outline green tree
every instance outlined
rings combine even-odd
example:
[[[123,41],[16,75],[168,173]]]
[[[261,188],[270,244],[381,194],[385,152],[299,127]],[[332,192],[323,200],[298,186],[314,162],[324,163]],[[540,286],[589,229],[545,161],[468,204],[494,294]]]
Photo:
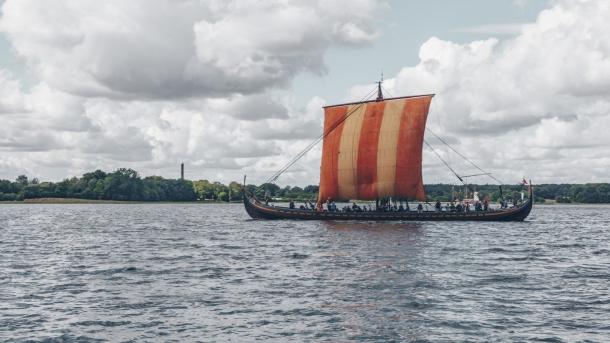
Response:
[[[222,191],[217,194],[217,200],[220,201],[225,201],[225,202],[229,200],[228,197],[228,193],[224,191]]]
[[[229,200],[238,200],[242,199],[243,195],[242,185],[234,181],[230,183],[228,187],[230,191],[231,199]]]
[[[19,185],[24,186],[28,184],[28,177],[25,175],[19,175],[16,180],[16,181]]]
[[[213,185],[207,180],[199,180],[193,182],[193,188],[194,188],[197,199],[202,200],[216,199],[215,198],[214,188]]]
[[[113,200],[129,200],[127,201],[141,200],[143,191],[143,183],[137,172],[131,169],[121,168],[107,176],[104,181],[104,188],[102,192],[102,199]]]

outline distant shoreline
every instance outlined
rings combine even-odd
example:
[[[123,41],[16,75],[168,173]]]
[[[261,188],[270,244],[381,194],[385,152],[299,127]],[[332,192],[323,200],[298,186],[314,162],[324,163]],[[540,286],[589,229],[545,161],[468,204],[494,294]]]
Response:
[[[22,201],[0,201],[0,205],[5,204],[237,204],[243,202],[240,200],[228,202],[220,201],[143,201],[130,201],[108,200],[80,199],[81,198],[34,198],[30,199],[25,199]],[[610,205],[609,203],[559,203],[551,200],[544,203],[535,203],[534,206],[545,205],[543,206],[580,205]]]

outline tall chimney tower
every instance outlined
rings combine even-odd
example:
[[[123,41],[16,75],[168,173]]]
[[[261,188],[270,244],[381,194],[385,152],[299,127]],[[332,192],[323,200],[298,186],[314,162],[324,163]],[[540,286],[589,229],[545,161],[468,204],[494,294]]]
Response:
[[[181,177],[181,180],[184,180],[184,163],[181,163],[181,175],[180,173]]]

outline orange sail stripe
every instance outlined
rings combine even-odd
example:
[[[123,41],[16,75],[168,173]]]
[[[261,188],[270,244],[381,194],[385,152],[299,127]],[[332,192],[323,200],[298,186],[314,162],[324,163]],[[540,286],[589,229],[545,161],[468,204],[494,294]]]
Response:
[[[428,111],[432,97],[422,97],[420,98],[412,99],[406,102],[403,111],[397,148],[396,173],[396,187],[395,192],[397,196],[415,198],[419,200],[425,200],[425,194],[423,185],[422,170],[422,156],[423,140]]]
[[[358,147],[357,178],[357,185],[358,189],[357,194],[357,199],[375,199],[377,196],[377,149],[383,115],[384,114],[385,102],[368,103],[364,116]]]
[[[341,123],[326,135],[323,142],[319,193],[318,200],[319,203],[324,202],[329,198],[332,200],[336,200],[338,196],[338,154],[343,127],[344,123]],[[331,129],[339,122],[343,120],[347,112],[347,107],[335,107],[325,109],[324,132],[326,133]]]

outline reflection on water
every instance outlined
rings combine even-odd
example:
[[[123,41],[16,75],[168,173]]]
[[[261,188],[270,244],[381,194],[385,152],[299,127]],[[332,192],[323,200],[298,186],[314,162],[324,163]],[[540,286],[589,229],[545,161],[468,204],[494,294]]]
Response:
[[[330,230],[363,230],[368,232],[373,231],[387,232],[396,231],[417,231],[423,226],[418,222],[387,222],[383,223],[371,221],[326,221],[321,223]]]
[[[334,233],[323,238],[331,242],[333,262],[351,261],[345,268],[333,269],[330,276],[343,278],[348,281],[338,287],[338,292],[351,295],[347,297],[339,296],[328,306],[345,318],[344,327],[348,337],[357,340],[382,340],[389,337],[401,340],[423,340],[428,338],[425,322],[420,319],[426,317],[426,298],[422,287],[431,282],[426,274],[419,271],[417,267],[422,249],[427,247],[417,241],[424,235],[422,222],[366,222],[330,221],[322,223],[322,227]],[[414,282],[406,282],[406,275]]]
[[[610,335],[610,296],[608,292],[610,256],[607,227],[610,222],[610,207],[590,206],[537,207],[525,223],[359,222],[257,221],[249,219],[240,205],[136,204],[126,205],[0,205],[0,340],[71,341],[107,340],[112,341],[254,341],[428,341],[603,341]]]

